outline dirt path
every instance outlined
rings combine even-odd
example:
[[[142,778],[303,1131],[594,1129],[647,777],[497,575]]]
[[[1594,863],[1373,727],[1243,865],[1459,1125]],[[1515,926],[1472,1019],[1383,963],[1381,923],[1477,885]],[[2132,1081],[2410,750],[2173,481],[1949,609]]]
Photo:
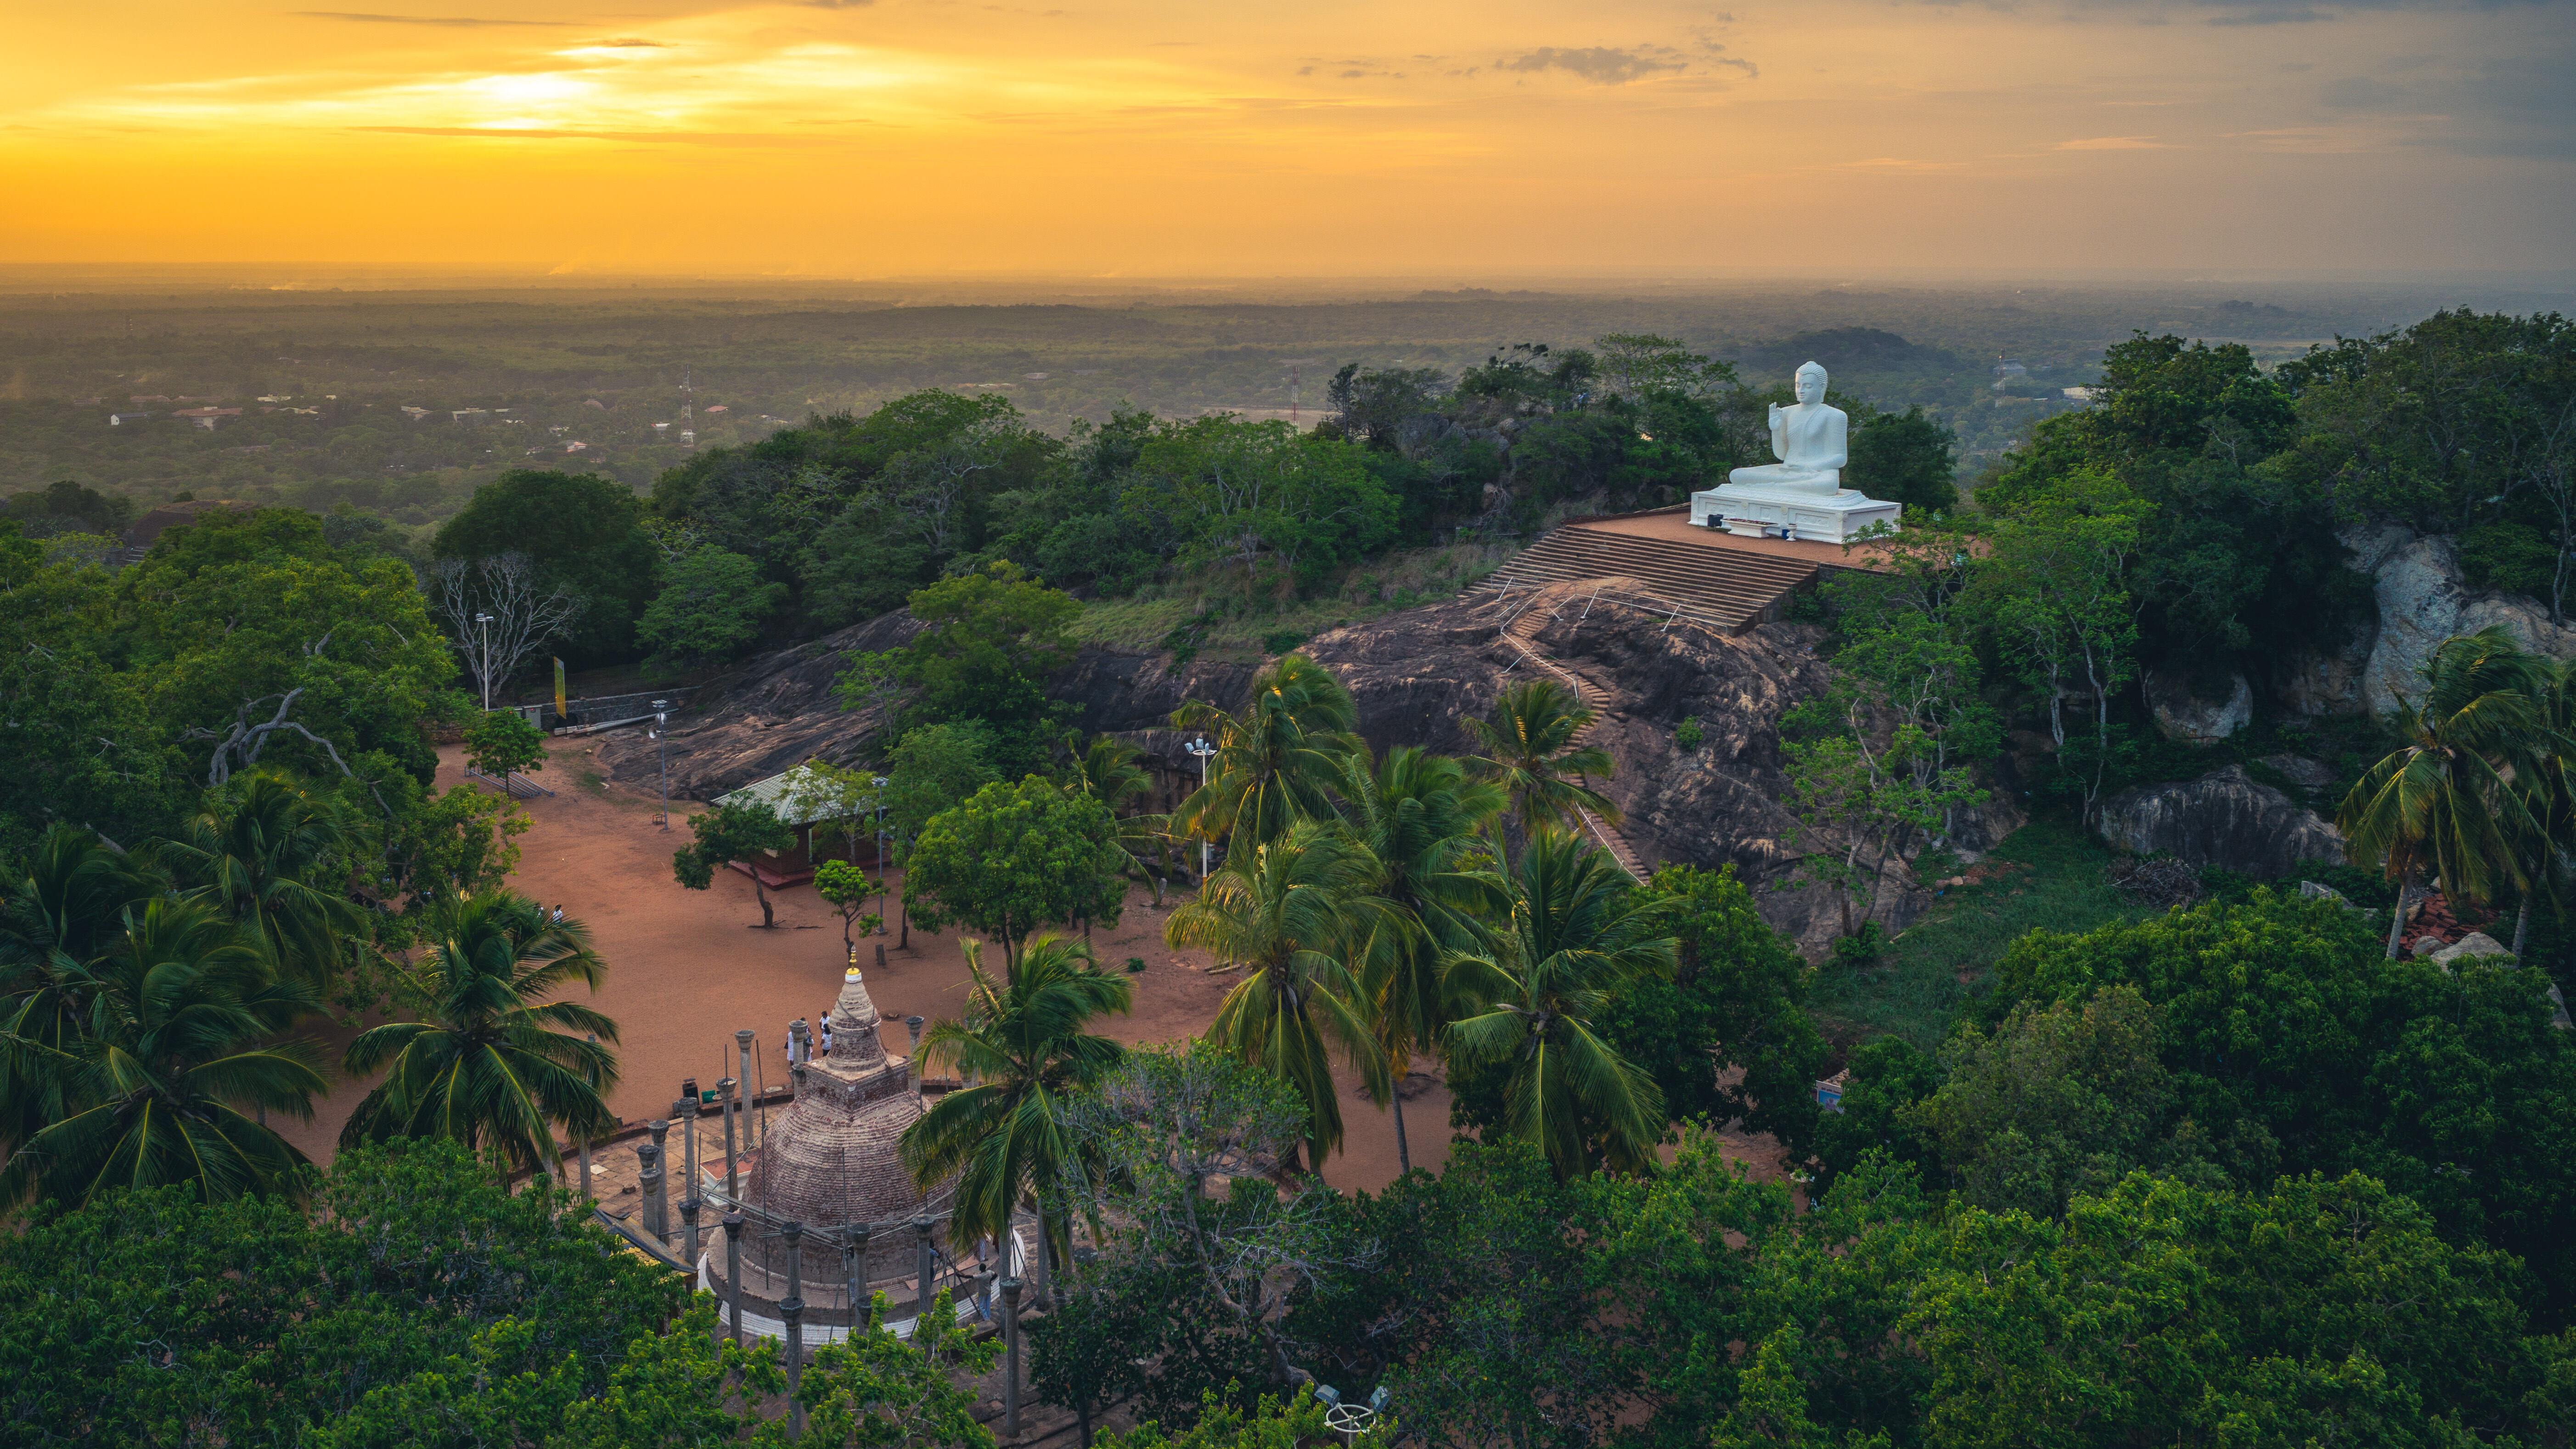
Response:
[[[684,813],[704,806],[674,803],[671,831],[660,830],[655,796],[603,780],[591,760],[596,740],[555,740],[552,763],[536,777],[557,794],[532,800],[515,889],[586,923],[610,970],[593,1004],[620,1023],[623,1078],[611,1106],[630,1122],[664,1116],[687,1076],[707,1086],[732,1071],[735,1029],[754,1029],[758,1076],[779,1083],[786,1023],[827,1010],[839,989],[844,962],[840,920],[807,886],[774,893],[777,928],[763,931],[752,883],[738,871],[720,871],[708,892],[686,891],[673,880],[669,858],[688,838]],[[1127,1042],[1170,1042],[1203,1031],[1233,978],[1206,974],[1207,957],[1162,945],[1163,920],[1142,889],[1132,894],[1119,926],[1095,931],[1094,951],[1113,968],[1140,957],[1134,1014],[1100,1023],[1098,1030]],[[873,968],[873,940],[859,944],[870,994],[887,1019],[883,1045],[898,1055],[909,1048],[902,1018],[954,1016],[968,978],[955,938],[914,930],[909,950],[889,945],[886,970]],[[1392,1116],[1356,1095],[1355,1079],[1343,1079],[1346,1149],[1323,1166],[1326,1180],[1345,1190],[1377,1190],[1397,1175]],[[1447,1158],[1449,1095],[1437,1081],[1419,1072],[1407,1085],[1406,1116],[1414,1166],[1437,1170]],[[338,1131],[368,1085],[341,1081],[310,1124],[287,1124],[287,1137],[318,1160],[327,1160]],[[442,748],[439,788],[464,782],[457,750]],[[900,872],[892,872],[888,890],[899,898]],[[331,1036],[334,1058],[347,1035]]]

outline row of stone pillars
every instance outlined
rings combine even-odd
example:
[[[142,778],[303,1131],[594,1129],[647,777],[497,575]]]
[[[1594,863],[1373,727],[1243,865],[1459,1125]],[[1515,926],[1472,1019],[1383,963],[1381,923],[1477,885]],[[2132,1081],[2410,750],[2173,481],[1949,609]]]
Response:
[[[787,1247],[788,1279],[786,1296],[777,1303],[784,1329],[786,1366],[793,1432],[800,1437],[806,1432],[806,1410],[798,1397],[804,1353],[801,1248],[804,1224],[790,1221],[778,1230]],[[1018,1277],[1008,1277],[999,1283],[1003,1307],[1002,1328],[1005,1338],[1006,1377],[1004,1389],[1005,1433],[1016,1438],[1021,1428],[1020,1393],[1023,1345],[1019,1308],[1024,1285]],[[735,1211],[722,1219],[727,1243],[730,1332],[735,1344],[746,1347],[742,1326],[742,1286],[740,1238],[746,1219]],[[914,1342],[921,1343],[929,1327],[934,1268],[933,1219],[917,1218],[913,1220],[919,1246],[919,1296],[914,1325]],[[869,1234],[864,1228],[842,1248],[851,1313],[848,1335],[854,1339],[866,1317],[857,1295],[864,1287],[864,1262]],[[993,1273],[985,1271],[975,1287],[979,1297],[992,1285]]]

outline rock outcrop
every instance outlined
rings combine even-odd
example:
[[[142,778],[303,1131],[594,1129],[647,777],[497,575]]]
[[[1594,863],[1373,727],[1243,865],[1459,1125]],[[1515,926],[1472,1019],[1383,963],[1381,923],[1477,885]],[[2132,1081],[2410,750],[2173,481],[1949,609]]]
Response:
[[[2253,690],[2244,675],[2230,673],[2225,682],[2224,698],[2196,691],[2192,678],[2176,672],[2149,670],[2143,681],[2144,692],[2159,732],[2169,739],[2198,746],[2215,745],[2249,726],[2253,718]]]
[[[2420,691],[2419,668],[2445,638],[2503,623],[2529,647],[2559,659],[2576,658],[2576,631],[2556,626],[2543,602],[2528,597],[2478,591],[2464,583],[2454,542],[2446,536],[2420,536],[2399,524],[2345,532],[2343,542],[2354,552],[2353,567],[2372,577],[2376,619],[2359,627],[2335,651],[2286,656],[2274,670],[2271,683],[2277,696],[2295,713],[2312,716],[2364,711],[2379,714],[2393,712],[2399,697]]]
[[[844,712],[831,690],[849,651],[878,652],[906,643],[920,629],[907,612],[897,611],[808,643],[755,658],[696,689],[688,707],[673,714],[668,743],[671,796],[682,799],[708,799],[818,757],[839,765],[857,764],[877,726],[877,714]],[[612,779],[647,782],[657,779],[661,746],[638,730],[610,736],[596,758]]]
[[[1821,951],[1840,923],[1832,893],[1798,883],[1799,823],[1786,805],[1778,729],[1781,714],[1825,688],[1828,670],[1813,652],[1822,632],[1813,624],[1768,624],[1734,635],[1602,599],[1587,608],[1589,584],[1531,594],[1486,594],[1415,608],[1325,633],[1302,647],[1352,691],[1362,737],[1379,753],[1410,743],[1453,754],[1473,752],[1463,721],[1488,713],[1499,691],[1536,668],[1501,639],[1503,624],[1523,607],[1546,613],[1529,642],[1598,689],[1607,706],[1593,736],[1619,763],[1603,788],[1625,812],[1624,840],[1644,864],[1733,865],[1754,888],[1764,916],[1810,951]],[[845,651],[893,648],[917,627],[900,613],[749,663],[697,692],[703,705],[674,719],[670,758],[673,795],[704,799],[815,757],[847,764],[873,754],[874,714],[843,712],[830,690]],[[1121,734],[1142,746],[1163,776],[1163,799],[1194,782],[1196,771],[1168,717],[1189,698],[1239,708],[1259,666],[1239,661],[1198,660],[1176,668],[1164,653],[1086,647],[1050,691],[1078,708],[1080,729]],[[2007,803],[1957,817],[1951,839],[1970,854],[1991,847],[2022,820]],[[651,780],[659,763],[655,746],[638,732],[611,739],[598,758],[618,779]],[[1880,891],[1876,919],[1899,928],[1919,913],[1920,896],[1902,863],[1891,863]],[[1699,746],[1681,750],[1674,733],[1689,718],[1700,723]]]
[[[2191,781],[2144,785],[2121,792],[2104,805],[2101,829],[2105,840],[2134,852],[2171,854],[2195,866],[2216,866],[2259,881],[2293,876],[2305,861],[2342,862],[2343,838],[2330,824],[2280,791],[2250,779],[2241,766],[2229,765]]]

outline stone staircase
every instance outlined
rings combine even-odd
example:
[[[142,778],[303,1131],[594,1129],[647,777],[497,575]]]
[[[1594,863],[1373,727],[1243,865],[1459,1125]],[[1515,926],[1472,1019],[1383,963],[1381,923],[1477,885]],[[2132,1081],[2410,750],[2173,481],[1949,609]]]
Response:
[[[1645,598],[1628,600],[1733,632],[1775,617],[1781,598],[1816,579],[1820,568],[1814,561],[1729,547],[1714,536],[1706,543],[1682,542],[1569,524],[1553,531],[1468,591],[1518,591],[1554,583],[1619,576],[1638,580],[1648,591]]]
[[[1597,687],[1545,655],[1534,642],[1536,634],[1548,616],[1537,608],[1526,608],[1510,620],[1502,632],[1502,640],[1522,658],[1567,686],[1586,707],[1594,711],[1595,724],[1588,724],[1569,741],[1578,746],[1586,742],[1606,708],[1607,696]],[[1651,875],[1625,839],[1591,811],[1578,809],[1576,813],[1586,833],[1627,873],[1642,884]]]

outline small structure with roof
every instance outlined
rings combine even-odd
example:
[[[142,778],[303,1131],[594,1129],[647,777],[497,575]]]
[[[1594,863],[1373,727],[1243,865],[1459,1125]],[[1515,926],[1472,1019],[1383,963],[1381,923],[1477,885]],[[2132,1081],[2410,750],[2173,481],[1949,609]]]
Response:
[[[734,862],[735,868],[754,875],[765,888],[780,889],[810,882],[821,860],[843,859],[872,868],[877,865],[877,842],[871,833],[852,844],[838,822],[873,811],[873,802],[852,802],[817,771],[812,760],[712,799],[717,807],[735,803],[765,804],[785,823],[800,833],[797,846],[767,854],[760,862]]]

